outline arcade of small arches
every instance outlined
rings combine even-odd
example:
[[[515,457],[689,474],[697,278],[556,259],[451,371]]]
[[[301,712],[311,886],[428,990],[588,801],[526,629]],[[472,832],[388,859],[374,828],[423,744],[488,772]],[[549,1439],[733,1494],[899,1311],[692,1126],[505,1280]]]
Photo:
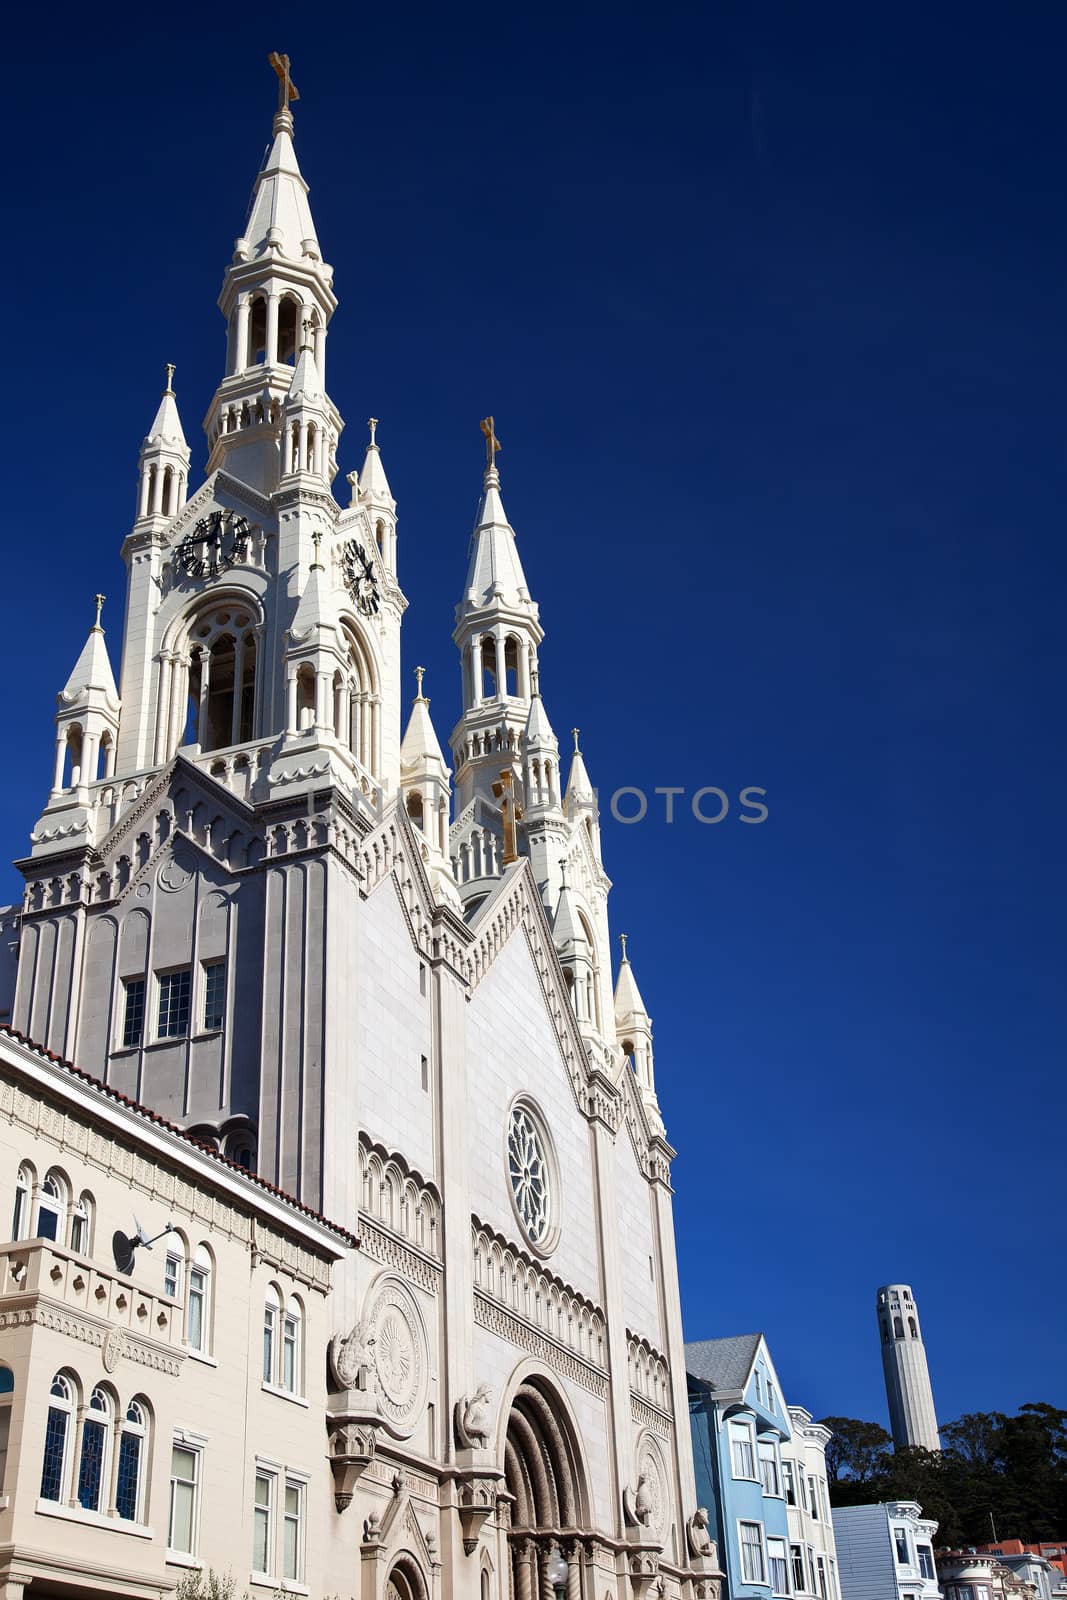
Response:
[[[448,855],[449,843],[448,802],[445,796],[434,799],[432,785],[427,784],[408,791],[406,801],[407,814],[415,826],[421,830],[430,844],[443,854]]]
[[[892,1335],[887,1317],[881,1320],[882,1342],[886,1343],[890,1342],[891,1337],[895,1339],[905,1339],[904,1321],[899,1314],[894,1314],[892,1321]],[[907,1318],[908,1330],[908,1337],[914,1341],[919,1338],[916,1318],[910,1314]]]
[[[57,736],[53,789],[57,792],[111,779],[114,773],[116,749],[114,735],[110,729],[98,730],[85,728],[80,720],[70,723],[60,723]]]
[[[528,700],[537,670],[536,650],[532,643],[525,644],[503,626],[475,636],[464,648],[462,657],[464,704],[467,709],[495,699],[518,698]]]

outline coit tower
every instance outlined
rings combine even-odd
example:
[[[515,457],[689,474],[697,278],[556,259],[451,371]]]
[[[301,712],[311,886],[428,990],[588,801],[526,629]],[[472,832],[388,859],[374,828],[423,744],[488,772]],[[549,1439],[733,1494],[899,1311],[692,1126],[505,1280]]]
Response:
[[[941,1449],[927,1362],[916,1305],[910,1285],[893,1284],[880,1288],[876,1297],[885,1380],[892,1435],[896,1448],[919,1447],[933,1451]]]

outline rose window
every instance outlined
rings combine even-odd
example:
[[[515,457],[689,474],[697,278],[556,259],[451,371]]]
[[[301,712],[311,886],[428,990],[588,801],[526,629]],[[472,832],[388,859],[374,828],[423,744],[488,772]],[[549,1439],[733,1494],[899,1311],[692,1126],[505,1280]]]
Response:
[[[548,1162],[541,1134],[530,1112],[520,1104],[512,1112],[507,1145],[509,1174],[517,1211],[530,1241],[535,1245],[543,1242],[549,1233],[551,1212]]]

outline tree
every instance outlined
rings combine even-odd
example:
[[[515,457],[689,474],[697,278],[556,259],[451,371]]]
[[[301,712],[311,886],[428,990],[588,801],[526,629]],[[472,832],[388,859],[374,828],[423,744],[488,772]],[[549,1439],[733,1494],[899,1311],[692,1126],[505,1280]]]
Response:
[[[891,1442],[890,1435],[879,1424],[850,1418],[838,1417],[824,1417],[819,1425],[828,1428],[833,1434],[826,1451],[827,1472],[830,1484],[835,1486],[844,1476],[866,1482],[874,1478],[884,1462],[886,1452]]]

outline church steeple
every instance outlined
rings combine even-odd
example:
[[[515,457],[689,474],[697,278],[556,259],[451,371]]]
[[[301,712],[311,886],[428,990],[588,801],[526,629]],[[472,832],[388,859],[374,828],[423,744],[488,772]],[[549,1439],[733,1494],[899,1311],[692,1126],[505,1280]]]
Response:
[[[95,596],[96,617],[85,644],[58,699],[55,768],[52,793],[53,801],[66,791],[84,791],[87,785],[113,774],[119,725],[120,700],[106,646],[101,618],[105,597],[100,593]]]
[[[652,1024],[639,991],[627,953],[627,935],[621,934],[620,939],[622,953],[614,997],[614,1018],[618,1042],[634,1073],[647,1110],[658,1119],[659,1109],[655,1093],[654,1066],[652,1043]]]
[[[458,811],[476,796],[489,797],[503,767],[511,768],[516,783],[521,777],[521,752],[530,706],[532,680],[537,668],[537,649],[543,638],[537,607],[529,592],[512,529],[503,507],[496,458],[500,448],[491,416],[481,424],[488,449],[482,496],[475,525],[463,598],[456,610],[456,625],[453,635],[462,659],[463,714],[451,737],[456,777]]]
[[[301,174],[293,142],[294,123],[289,103],[298,96],[288,72],[288,57],[274,56],[270,61],[279,77],[279,104],[273,120],[273,142],[256,182],[249,218],[225,275],[219,303],[228,326],[226,373],[204,422],[210,449],[208,472],[224,464],[236,477],[262,493],[272,493],[290,463],[281,456],[279,437],[283,406],[290,391],[305,335],[311,345],[327,418],[322,475],[329,479],[343,422],[325,393],[326,327],[337,303],[332,287],[332,270],[323,260],[308,200],[308,185]]]
[[[424,860],[435,890],[457,909],[461,907],[449,858],[450,775],[429,712],[429,700],[423,693],[424,667],[415,667],[417,692],[400,749],[400,786],[408,816],[422,835]]]

